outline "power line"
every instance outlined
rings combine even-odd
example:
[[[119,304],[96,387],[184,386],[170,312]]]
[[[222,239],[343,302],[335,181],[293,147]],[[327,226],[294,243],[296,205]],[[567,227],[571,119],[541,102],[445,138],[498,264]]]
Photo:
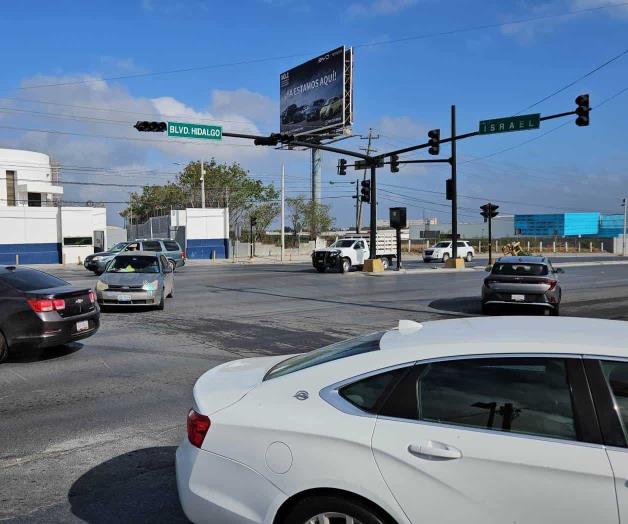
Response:
[[[394,44],[443,36],[449,36],[462,33],[488,29],[492,29],[577,15],[628,6],[628,2],[623,2],[567,11],[559,13],[523,18],[504,22],[459,28],[392,39],[383,39],[378,41],[355,44],[354,48],[363,48]],[[49,87],[60,87],[74,85],[81,85],[106,81],[131,79],[192,72],[268,62],[313,55],[310,51],[293,54],[259,58],[214,64],[142,73],[138,73],[91,79],[16,87],[15,90],[30,90]]]

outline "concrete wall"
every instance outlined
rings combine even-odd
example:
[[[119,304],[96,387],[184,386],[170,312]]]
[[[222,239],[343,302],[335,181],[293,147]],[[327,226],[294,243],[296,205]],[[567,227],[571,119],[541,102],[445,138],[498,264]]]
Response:
[[[120,242],[125,242],[127,239],[127,230],[116,226],[107,226],[106,229],[106,244],[105,242],[106,249],[109,249],[116,244]]]
[[[12,207],[0,206],[0,264],[16,264],[16,255],[18,255],[20,264],[58,263],[60,259],[60,247],[57,232],[57,216],[58,208],[52,207],[34,207],[18,206]]]
[[[78,263],[79,259],[82,261],[90,254],[94,254],[94,230],[105,231],[105,245],[107,245],[106,208],[80,207],[61,207],[61,226],[59,229],[59,243],[62,243],[62,254],[66,263]],[[73,239],[87,237],[91,238],[91,243],[87,245],[71,245]]]
[[[186,225],[186,256],[191,259],[211,259],[213,251],[216,258],[229,258],[229,216],[228,209],[218,208],[186,208],[185,224],[180,220],[172,225]]]

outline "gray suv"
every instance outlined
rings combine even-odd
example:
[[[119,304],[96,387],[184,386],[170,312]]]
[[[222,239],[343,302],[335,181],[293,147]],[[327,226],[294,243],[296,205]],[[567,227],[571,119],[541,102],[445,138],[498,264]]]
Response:
[[[482,313],[489,313],[492,307],[507,305],[520,305],[541,307],[551,315],[558,316],[562,294],[560,283],[557,274],[564,271],[559,268],[555,269],[548,258],[529,256],[508,256],[499,258],[490,269],[490,275],[485,278],[482,289]]]

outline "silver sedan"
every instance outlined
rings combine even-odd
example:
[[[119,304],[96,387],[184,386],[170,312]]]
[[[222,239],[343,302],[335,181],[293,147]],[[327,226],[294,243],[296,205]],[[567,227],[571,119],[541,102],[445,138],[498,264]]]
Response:
[[[102,306],[122,306],[126,307],[154,305],[159,309],[164,309],[165,298],[174,296],[174,276],[171,265],[165,256],[152,252],[138,252],[127,252],[117,255],[107,266],[105,271],[100,277],[96,285],[97,302]]]

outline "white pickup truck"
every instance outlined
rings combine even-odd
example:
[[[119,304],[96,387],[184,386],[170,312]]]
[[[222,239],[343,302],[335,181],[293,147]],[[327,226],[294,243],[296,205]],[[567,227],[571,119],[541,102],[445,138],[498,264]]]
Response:
[[[368,239],[360,236],[351,236],[336,240],[330,247],[316,249],[312,254],[312,263],[315,269],[320,272],[324,272],[328,269],[335,269],[341,272],[348,272],[353,267],[359,268],[363,265],[365,260],[369,259],[370,253]],[[397,250],[396,237],[393,235],[379,235],[378,233],[376,243],[376,256],[381,259],[385,270],[391,266],[394,258],[396,258],[396,248]]]

